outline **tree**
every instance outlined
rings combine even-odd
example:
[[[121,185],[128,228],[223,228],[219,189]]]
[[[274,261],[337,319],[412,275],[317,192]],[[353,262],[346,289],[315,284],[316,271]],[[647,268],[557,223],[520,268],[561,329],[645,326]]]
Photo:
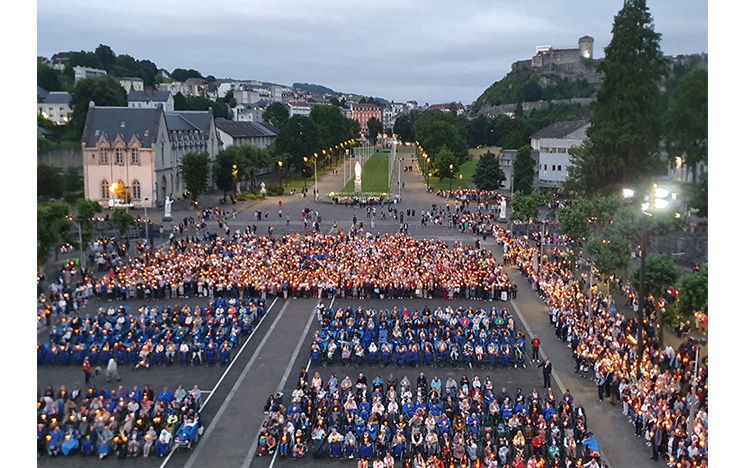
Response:
[[[70,105],[72,109],[71,125],[78,136],[82,136],[90,101],[92,101],[98,106],[127,106],[127,93],[115,78],[107,75],[102,77],[82,79],[76,83],[75,87],[72,91]]]
[[[58,74],[56,70],[53,69],[41,61],[37,61],[37,85],[48,91],[62,91],[63,87]]]
[[[233,90],[229,90],[223,98],[217,99],[220,101],[226,103],[229,107],[233,108],[237,106],[237,101],[234,96]]]
[[[236,179],[233,175],[233,166],[236,165],[239,150],[237,146],[231,146],[217,153],[213,168],[213,179],[218,189],[222,190],[225,198],[226,198],[228,192],[234,191],[236,187]]]
[[[512,207],[512,219],[515,220],[527,221],[535,219],[538,217],[539,209],[543,197],[537,192],[533,192],[528,194],[522,193],[516,193],[511,203]]]
[[[699,179],[698,183],[695,187],[692,199],[690,203],[690,207],[697,210],[697,215],[704,217],[708,217],[708,174],[704,173]]]
[[[532,148],[527,145],[522,147],[518,150],[513,168],[513,192],[528,193],[532,191],[534,176],[534,169],[535,163],[531,156]]]
[[[499,160],[494,153],[488,151],[479,158],[472,180],[477,189],[491,191],[500,189],[506,178],[500,166]]]
[[[320,143],[320,130],[317,124],[311,119],[305,116],[295,115],[287,120],[275,141],[277,151],[280,153],[287,153],[291,155],[291,162],[294,167],[300,167],[303,163],[303,157],[307,157],[311,156],[321,148]]]
[[[415,141],[414,120],[414,114],[404,114],[397,118],[394,124],[394,133],[404,142],[411,142]]]
[[[59,173],[58,169],[45,165],[41,164],[37,166],[37,195],[41,197],[52,198],[61,198],[63,191],[63,183]]]
[[[44,264],[48,257],[50,249],[55,249],[55,258],[57,254],[57,248],[60,243],[69,229],[70,225],[67,219],[69,212],[69,206],[63,201],[56,200],[45,203],[39,203],[37,206],[37,258],[40,265]]]
[[[676,307],[678,311],[686,317],[690,317],[695,311],[699,311],[708,312],[708,267],[704,266],[700,271],[690,275],[683,279],[680,288],[680,293],[676,302]]]
[[[212,108],[213,114],[215,118],[220,118],[231,119],[231,112],[227,104],[221,101],[213,101],[208,98],[197,96],[184,96],[179,92],[174,97],[174,110],[195,110],[204,111]]]
[[[75,210],[77,215],[76,218],[81,227],[81,230],[84,238],[89,238],[94,223],[93,219],[96,214],[102,212],[102,207],[98,202],[81,198],[77,201]]]
[[[436,155],[442,147],[447,146],[454,154],[459,164],[465,162],[468,157],[467,137],[464,129],[459,125],[455,116],[451,114],[442,112],[435,110],[425,112],[418,116],[414,124],[416,138],[424,149],[430,154]]]
[[[107,45],[100,44],[96,49],[94,53],[101,67],[106,71],[110,71],[115,63],[117,58],[116,55],[111,48]]]
[[[613,34],[610,44],[605,48],[605,59],[598,65],[598,69],[605,77],[593,106],[593,114],[583,150],[573,156],[567,188],[581,192],[611,192],[625,184],[631,184],[652,173],[658,167],[655,155],[659,148],[661,125],[659,114],[660,91],[659,84],[665,73],[665,64],[660,47],[660,34],[654,31],[653,21],[646,4],[646,0],[627,0],[614,19]]]
[[[120,236],[124,236],[127,232],[130,226],[134,225],[134,219],[130,213],[124,208],[115,208],[110,219],[112,224],[120,232]]]
[[[668,152],[671,157],[682,156],[686,164],[692,171],[694,185],[697,181],[697,163],[706,162],[708,150],[708,70],[694,70],[685,75],[677,88],[672,91],[668,108],[664,118],[665,136]]]
[[[280,130],[289,118],[289,111],[287,107],[282,103],[278,102],[273,102],[268,106],[264,112],[263,116],[264,120]]]
[[[558,216],[561,232],[565,234],[574,240],[581,241],[589,237],[591,231],[596,232],[611,222],[621,203],[618,197],[607,197],[597,196],[595,197],[582,197],[575,200],[571,206],[560,210]]]
[[[378,136],[383,132],[383,126],[381,122],[377,119],[375,117],[371,117],[367,122],[368,135],[373,145],[377,143]]]
[[[239,146],[236,160],[236,164],[238,168],[238,180],[249,180],[252,188],[256,186],[256,176],[260,170],[272,166],[273,161],[268,150],[250,146]]]
[[[170,75],[174,81],[183,82],[190,78],[198,78],[203,79],[203,77],[199,71],[192,69],[188,69],[175,68]]]
[[[209,156],[207,152],[189,152],[184,155],[181,162],[180,169],[186,188],[190,192],[192,201],[196,201],[207,186],[209,178]]]
[[[62,174],[62,183],[64,196],[71,196],[82,195],[84,188],[84,181],[82,173],[80,170],[74,167],[67,167]]]
[[[350,128],[345,118],[338,107],[331,105],[317,105],[312,108],[309,117],[318,125],[320,136],[320,143],[321,147],[328,148],[354,137],[354,135],[349,133]]]
[[[674,285],[678,278],[679,274],[673,260],[669,257],[657,254],[652,254],[646,259],[645,274],[645,282],[646,290],[654,296],[659,297],[664,290]],[[632,281],[634,288],[639,289],[640,272],[638,268],[634,273]]]
[[[587,242],[587,251],[594,260],[595,266],[603,273],[609,275],[621,270],[626,271],[632,251],[632,245],[627,239],[619,236],[617,230],[611,229],[602,234],[593,234]]]
[[[435,156],[433,161],[433,165],[441,181],[445,178],[453,178],[459,166],[458,161],[454,154],[447,146],[443,146]]]
[[[664,290],[674,285],[678,278],[679,274],[672,259],[663,255],[653,254],[648,257],[646,261],[645,276],[645,285],[647,291],[657,298],[659,298]],[[655,305],[655,321],[657,325],[658,335],[658,345],[661,345],[663,339],[662,312],[657,310]],[[635,289],[639,290],[640,271],[638,268],[634,274],[632,282]]]

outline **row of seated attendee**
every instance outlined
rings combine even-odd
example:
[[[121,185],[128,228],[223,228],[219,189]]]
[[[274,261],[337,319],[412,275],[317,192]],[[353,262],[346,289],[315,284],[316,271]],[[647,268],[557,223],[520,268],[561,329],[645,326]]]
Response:
[[[39,396],[37,402],[37,446],[39,455],[60,456],[82,455],[89,456],[98,455],[100,460],[113,453],[120,458],[142,456],[147,457],[154,453],[161,457],[165,456],[176,446],[189,446],[197,440],[202,430],[199,415],[201,400],[201,391],[196,385],[188,391],[179,385],[174,391],[165,386],[158,395],[147,385],[143,390],[136,386],[126,391],[122,386],[112,389],[90,387],[81,389],[75,386],[69,391],[64,385],[56,391],[49,385]]]
[[[425,466],[420,462],[433,456],[439,466],[508,466],[555,467],[598,466],[599,448],[593,435],[588,430],[583,408],[576,407],[570,390],[556,398],[549,388],[543,397],[534,389],[526,395],[519,388],[513,394],[503,387],[498,391],[490,377],[463,377],[458,381],[450,377],[445,384],[436,375],[429,379],[422,373],[412,382],[404,375],[400,379],[392,374],[385,380],[378,376],[370,382],[363,373],[354,382],[348,375],[340,381],[331,373],[325,382],[317,371],[311,379],[304,368],[287,402],[282,394],[270,395],[264,409],[269,414],[260,431],[257,456],[277,455],[284,457],[303,457],[309,454],[315,457],[344,458],[366,460],[361,464],[380,463],[384,459],[402,460],[405,466]]]
[[[492,365],[524,365],[525,353],[525,334],[515,329],[515,321],[507,309],[463,307],[453,308],[449,306],[432,309],[425,307],[421,310],[394,307],[390,309],[337,308],[336,310],[319,305],[317,313],[320,329],[315,333],[311,346],[311,362],[325,364],[339,362],[346,364],[421,365],[445,364]]]
[[[58,365],[81,364],[87,357],[91,365],[105,365],[112,356],[118,363],[148,367],[152,364],[159,365],[176,364],[213,364],[229,362],[242,337],[250,334],[265,312],[265,304],[261,299],[231,300],[217,298],[205,307],[176,306],[172,307],[140,307],[133,313],[125,306],[100,308],[96,314],[82,317],[75,314],[63,318],[63,323],[51,328],[48,341],[37,343],[37,363],[41,365]]]

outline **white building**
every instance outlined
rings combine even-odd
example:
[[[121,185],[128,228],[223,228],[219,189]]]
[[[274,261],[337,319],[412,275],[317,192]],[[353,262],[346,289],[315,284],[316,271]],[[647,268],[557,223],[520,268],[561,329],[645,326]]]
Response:
[[[173,96],[167,91],[130,91],[128,95],[128,107],[135,108],[156,108],[161,104],[166,112],[174,112],[174,101]]]
[[[74,73],[74,82],[76,83],[82,79],[93,78],[105,76],[107,75],[107,71],[93,68],[78,66],[73,67]]]
[[[568,177],[568,170],[571,165],[571,149],[582,145],[586,138],[586,133],[591,125],[586,121],[560,121],[540,130],[531,137],[531,146],[533,150],[538,152],[538,187],[557,187],[562,185]]]
[[[37,100],[37,111],[45,118],[50,120],[56,124],[60,125],[68,122],[72,115],[72,111],[69,104],[72,96],[66,92],[50,92],[39,95],[37,90],[38,99]]]
[[[498,156],[500,167],[505,176],[505,180],[502,184],[501,188],[505,190],[513,191],[514,177],[514,164],[517,154],[517,150],[511,149],[507,149],[505,150],[501,150]]]
[[[111,188],[114,183],[125,189],[135,207],[161,205],[167,195],[176,200],[181,198],[185,190],[179,171],[182,156],[189,151],[206,151],[213,161],[220,147],[211,111],[164,112],[163,108],[97,107],[91,103],[87,116],[82,141],[84,186],[86,198],[107,206],[112,195]]]
[[[233,120],[241,122],[257,122],[261,123],[264,122],[263,117],[264,109],[258,106],[258,104],[254,105],[248,104],[239,104],[234,108],[232,108],[233,116]]]
[[[144,83],[142,79],[137,77],[123,77],[118,79],[120,85],[127,91],[144,91]]]
[[[174,81],[167,83],[161,83],[157,85],[157,89],[161,91],[166,91],[170,93],[170,94],[174,96],[179,93],[186,96],[189,92],[189,87],[182,82]]]
[[[234,145],[239,146],[243,145],[264,148],[270,145],[278,135],[278,130],[271,126],[265,123],[252,122],[240,121],[242,122],[233,121],[222,118],[217,118],[215,124],[219,137],[224,149]]]
[[[289,116],[291,117],[295,115],[309,116],[311,111],[311,106],[304,102],[289,101],[291,102],[286,102],[286,104],[289,108]]]

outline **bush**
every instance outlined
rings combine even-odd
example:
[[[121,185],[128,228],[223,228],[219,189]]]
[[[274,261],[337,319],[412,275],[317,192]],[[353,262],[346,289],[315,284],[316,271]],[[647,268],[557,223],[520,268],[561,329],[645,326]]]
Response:
[[[264,198],[260,195],[261,194],[251,192],[243,192],[235,196],[236,201],[249,201],[260,200]]]
[[[275,186],[270,186],[266,188],[268,197],[269,196],[279,196],[284,194],[284,189],[283,187]]]

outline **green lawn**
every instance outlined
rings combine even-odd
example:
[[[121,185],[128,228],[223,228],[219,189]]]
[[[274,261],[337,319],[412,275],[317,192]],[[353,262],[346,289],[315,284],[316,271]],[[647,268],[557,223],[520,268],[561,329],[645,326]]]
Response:
[[[430,177],[430,185],[436,190],[446,190],[450,188],[452,183],[452,189],[475,187],[471,180],[476,168],[480,156],[489,150],[497,156],[502,149],[498,147],[484,147],[482,148],[473,148],[469,149],[469,160],[460,166],[452,181],[448,178],[444,178],[441,182],[437,176]]]
[[[362,192],[374,192],[378,193],[382,192],[389,193],[388,176],[388,153],[376,152],[365,164],[362,168]],[[350,180],[344,188],[342,192],[349,193],[354,192],[354,180]]]
[[[282,178],[283,185],[288,193],[291,188],[298,192],[303,188],[304,180],[301,172],[297,171],[289,175],[285,173]],[[325,166],[317,166],[317,176],[319,180],[336,168],[341,168],[341,163],[336,163]],[[313,188],[314,180],[312,171],[313,167],[310,165],[311,172],[310,176],[305,181],[311,192]]]
[[[397,145],[396,149],[397,153],[414,153],[415,150],[415,146],[413,146]]]

